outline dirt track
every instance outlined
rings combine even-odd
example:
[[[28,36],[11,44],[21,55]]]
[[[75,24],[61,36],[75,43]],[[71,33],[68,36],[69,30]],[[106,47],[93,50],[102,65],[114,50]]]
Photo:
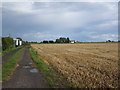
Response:
[[[29,55],[28,49],[30,49],[26,47],[22,54],[23,54],[22,59],[19,61],[18,66],[15,71],[13,75],[9,81],[3,82],[3,83],[2,87],[5,88],[46,88],[50,87],[48,86],[46,81],[38,71],[35,67],[35,65],[31,60],[30,53]]]

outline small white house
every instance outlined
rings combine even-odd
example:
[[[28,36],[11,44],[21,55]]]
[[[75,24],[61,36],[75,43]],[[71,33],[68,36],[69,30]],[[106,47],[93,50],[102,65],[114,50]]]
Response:
[[[14,41],[15,47],[23,45],[22,44],[22,40],[18,38],[14,39]]]
[[[70,43],[75,43],[75,40],[71,40]]]

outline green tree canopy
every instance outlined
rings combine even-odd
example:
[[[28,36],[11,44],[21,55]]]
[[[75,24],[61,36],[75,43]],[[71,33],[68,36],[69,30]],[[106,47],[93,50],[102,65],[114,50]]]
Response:
[[[69,43],[70,41],[68,37],[67,38],[61,37],[58,39],[56,39],[56,43]]]

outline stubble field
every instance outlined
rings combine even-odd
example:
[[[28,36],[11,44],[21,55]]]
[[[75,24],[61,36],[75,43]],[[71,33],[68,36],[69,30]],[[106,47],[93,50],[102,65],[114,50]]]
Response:
[[[98,88],[102,87],[109,88],[116,88],[118,83],[118,44],[116,43],[102,43],[100,44],[34,44],[30,45],[40,54],[40,56],[45,62],[46,63],[54,67],[54,69],[55,69],[64,76],[67,77],[68,81],[69,81],[76,84],[78,88]]]

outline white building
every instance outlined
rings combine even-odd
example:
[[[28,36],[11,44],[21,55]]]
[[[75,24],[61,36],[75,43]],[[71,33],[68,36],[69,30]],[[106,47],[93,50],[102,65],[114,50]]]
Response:
[[[19,41],[20,47],[22,45],[22,41]]]
[[[22,40],[18,38],[16,38],[15,40],[14,38],[15,46],[15,47],[23,45],[22,44]]]
[[[75,40],[71,40],[70,43],[75,43]]]

